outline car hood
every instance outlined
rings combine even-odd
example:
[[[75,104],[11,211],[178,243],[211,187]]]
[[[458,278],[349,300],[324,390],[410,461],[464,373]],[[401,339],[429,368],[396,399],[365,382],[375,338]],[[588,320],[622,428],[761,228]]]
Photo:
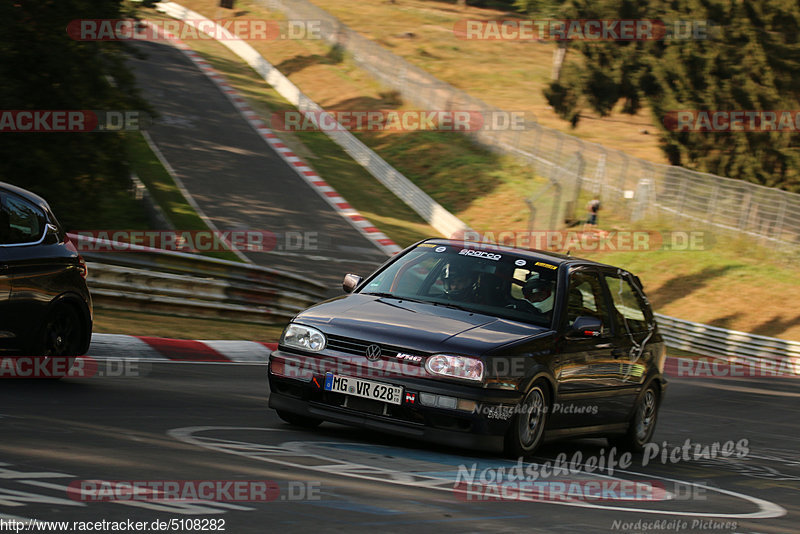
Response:
[[[295,322],[318,328],[326,334],[340,336],[430,353],[437,352],[451,352],[463,354],[481,355],[496,348],[543,334],[549,329],[531,324],[425,303],[378,297],[371,295],[352,294],[327,301],[308,309],[297,316]]]

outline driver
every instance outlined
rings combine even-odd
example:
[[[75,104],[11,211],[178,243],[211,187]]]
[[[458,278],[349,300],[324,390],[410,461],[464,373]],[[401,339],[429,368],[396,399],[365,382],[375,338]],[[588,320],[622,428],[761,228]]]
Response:
[[[476,286],[477,278],[476,273],[459,264],[450,263],[445,268],[443,279],[444,291],[449,299],[465,302],[474,302],[476,294]]]

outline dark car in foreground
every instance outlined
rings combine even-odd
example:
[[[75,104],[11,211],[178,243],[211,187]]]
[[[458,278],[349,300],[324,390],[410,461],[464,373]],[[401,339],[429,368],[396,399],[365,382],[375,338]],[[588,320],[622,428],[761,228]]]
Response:
[[[68,369],[73,357],[84,354],[88,350],[92,329],[92,308],[90,294],[86,284],[87,267],[44,199],[26,190],[0,182],[0,309],[0,356],[32,356],[61,359],[61,365],[49,370],[58,374]]]
[[[531,455],[545,439],[602,436],[629,450],[640,451],[652,437],[667,384],[662,373],[666,349],[639,279],[625,270],[569,256],[458,241],[434,239],[415,244],[395,256],[365,280],[349,273],[344,280],[345,295],[317,304],[297,315],[285,330],[269,364],[270,406],[288,423],[312,427],[328,420],[455,446],[507,452],[512,456]]]

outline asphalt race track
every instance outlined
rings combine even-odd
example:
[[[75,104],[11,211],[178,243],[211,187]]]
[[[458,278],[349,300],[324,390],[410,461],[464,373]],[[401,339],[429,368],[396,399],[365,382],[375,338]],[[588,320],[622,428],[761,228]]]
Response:
[[[0,458],[0,511],[5,517],[66,521],[147,521],[198,518],[225,520],[225,531],[238,533],[332,531],[435,532],[796,532],[800,471],[796,382],[789,379],[712,380],[674,379],[656,431],[659,455],[647,461],[637,456],[626,470],[615,469],[614,478],[660,487],[645,501],[573,499],[556,503],[503,500],[465,501],[465,494],[452,491],[460,465],[487,473],[514,461],[398,439],[327,423],[313,432],[288,426],[266,407],[268,392],[264,365],[151,363],[123,376],[60,380],[5,380],[0,391]],[[135,500],[96,500],[101,493],[80,494],[67,489],[89,481],[269,481],[269,499],[253,502],[229,500],[223,491],[221,501],[197,503]],[[664,463],[660,453],[664,441],[670,451],[688,439],[703,446],[730,440],[744,445],[743,455]],[[555,461],[560,452],[609,457],[605,440],[549,443],[532,462]],[[556,478],[575,480],[612,480],[602,475],[577,472]]]
[[[142,42],[135,45],[147,58],[130,62],[144,95],[161,116],[147,131],[183,184],[205,214],[219,230],[266,230],[277,235],[277,246],[271,251],[245,254],[257,264],[307,274],[324,283],[339,287],[346,272],[368,274],[388,257],[337,213],[276,154],[241,116],[224,94],[177,49],[168,44]],[[300,247],[294,237],[309,231],[309,247]]]

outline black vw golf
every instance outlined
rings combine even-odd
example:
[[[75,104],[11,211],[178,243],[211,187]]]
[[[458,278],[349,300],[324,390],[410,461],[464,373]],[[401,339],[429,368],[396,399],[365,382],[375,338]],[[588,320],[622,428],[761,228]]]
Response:
[[[316,305],[297,315],[285,330],[269,364],[270,407],[291,424],[313,427],[327,420],[455,446],[504,451],[514,456],[532,454],[545,439],[606,435],[614,444],[639,451],[652,437],[667,383],[662,375],[666,349],[638,277],[622,269],[568,256],[433,238],[404,249],[365,280],[349,273],[343,281],[346,294]]]

